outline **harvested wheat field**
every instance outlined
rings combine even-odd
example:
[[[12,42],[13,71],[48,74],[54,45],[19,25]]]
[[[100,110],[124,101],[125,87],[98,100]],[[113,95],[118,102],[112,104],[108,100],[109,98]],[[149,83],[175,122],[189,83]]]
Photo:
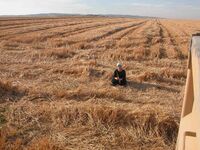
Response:
[[[149,19],[118,18],[91,16],[83,17],[77,16],[67,17],[37,18],[0,18],[0,25],[0,131],[0,149],[46,149],[50,150],[57,149],[120,149],[149,150],[174,150],[177,135],[187,68],[187,53],[192,33],[200,31],[200,21],[183,20]],[[111,87],[110,81],[117,62],[122,62],[127,72],[128,87]]]

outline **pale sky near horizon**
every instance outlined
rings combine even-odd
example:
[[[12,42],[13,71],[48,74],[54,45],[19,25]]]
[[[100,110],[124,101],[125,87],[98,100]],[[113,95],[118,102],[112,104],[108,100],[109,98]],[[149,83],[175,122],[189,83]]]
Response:
[[[112,14],[133,15],[147,16],[158,17],[170,18],[193,19],[200,19],[200,0],[97,0],[41,0],[0,0],[0,15],[23,15],[27,14],[50,13],[66,13],[89,14]]]

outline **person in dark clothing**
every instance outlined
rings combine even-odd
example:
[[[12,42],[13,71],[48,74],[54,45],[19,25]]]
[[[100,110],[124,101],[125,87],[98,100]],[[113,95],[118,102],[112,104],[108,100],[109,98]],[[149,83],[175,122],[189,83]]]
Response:
[[[124,85],[124,87],[127,83],[126,78],[126,71],[123,69],[121,64],[119,62],[117,65],[117,68],[114,72],[112,79],[112,85],[115,85],[113,86],[118,85]]]

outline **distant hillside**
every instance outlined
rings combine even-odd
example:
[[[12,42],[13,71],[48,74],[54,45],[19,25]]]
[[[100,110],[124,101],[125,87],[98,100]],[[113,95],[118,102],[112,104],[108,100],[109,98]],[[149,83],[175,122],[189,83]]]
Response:
[[[41,14],[36,14],[20,15],[0,15],[0,17],[58,17],[73,16],[89,16],[104,17],[113,17],[128,18],[157,18],[155,17],[144,16],[130,15],[122,15],[118,14],[120,15],[116,14],[84,14],[86,15],[80,14],[73,14],[57,13],[39,13]]]
[[[110,14],[105,14],[107,15],[102,15],[100,16],[114,17],[127,18],[157,18],[159,17],[154,17],[144,16],[130,15],[124,15]]]

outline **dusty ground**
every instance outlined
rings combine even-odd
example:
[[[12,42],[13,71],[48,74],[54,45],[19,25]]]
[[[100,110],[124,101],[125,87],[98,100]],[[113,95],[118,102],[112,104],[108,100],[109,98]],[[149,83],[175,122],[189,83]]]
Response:
[[[174,149],[177,134],[182,102],[183,92],[186,76],[187,53],[192,33],[200,32],[200,21],[181,20],[113,18],[91,17],[68,17],[64,18],[0,18],[0,125],[1,129],[0,144],[0,149],[141,149],[159,149],[163,150]],[[122,62],[127,71],[128,87],[110,87],[110,79],[115,68],[116,62]]]

